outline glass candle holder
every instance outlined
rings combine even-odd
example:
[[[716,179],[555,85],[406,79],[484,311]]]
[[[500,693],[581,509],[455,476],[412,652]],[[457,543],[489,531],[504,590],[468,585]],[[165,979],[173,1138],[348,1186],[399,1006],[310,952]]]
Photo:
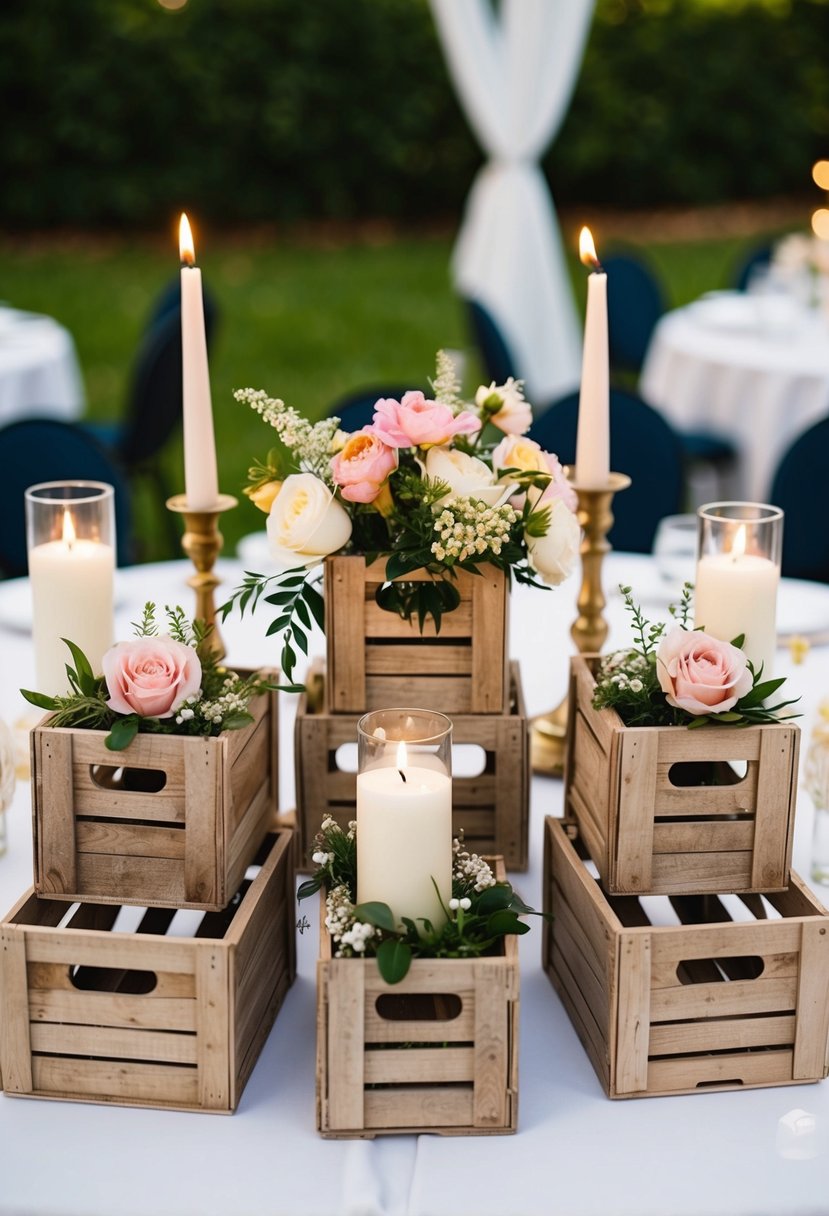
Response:
[[[419,709],[397,708],[369,712],[358,721],[358,770],[356,786],[357,820],[357,903],[376,901],[388,904],[398,925],[404,917],[415,922],[422,932],[424,919],[437,927],[445,921],[451,890],[452,852],[451,720],[441,713]]]
[[[721,640],[730,642],[744,634],[743,650],[758,672],[762,664],[764,678],[771,678],[776,644],[776,611],[782,548],[783,511],[775,506],[745,502],[718,502],[698,508],[698,538],[694,606],[694,625]]]
[[[87,481],[47,482],[29,487],[25,492],[28,562],[32,601],[32,617],[37,691],[49,695],[64,694],[70,690],[65,666],[72,656],[62,639],[73,641],[86,655],[95,673],[100,675],[102,654],[113,644],[113,593],[115,558],[114,488],[107,483]]]

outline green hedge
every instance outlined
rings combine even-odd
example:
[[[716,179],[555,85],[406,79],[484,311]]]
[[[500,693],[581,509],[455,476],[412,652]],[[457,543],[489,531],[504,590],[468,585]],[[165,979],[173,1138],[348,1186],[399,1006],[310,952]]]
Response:
[[[216,222],[237,223],[378,217],[424,221],[456,217],[481,156],[455,99],[425,0],[193,0],[174,12],[147,0],[4,0],[0,21],[0,101],[6,118],[0,143],[0,222],[10,227],[133,225],[157,228],[182,206]],[[641,204],[769,195],[807,190],[810,162],[829,148],[829,86],[824,60],[829,41],[829,5],[821,0],[770,0],[728,4],[691,0],[600,0],[571,112],[546,164],[558,202]]]

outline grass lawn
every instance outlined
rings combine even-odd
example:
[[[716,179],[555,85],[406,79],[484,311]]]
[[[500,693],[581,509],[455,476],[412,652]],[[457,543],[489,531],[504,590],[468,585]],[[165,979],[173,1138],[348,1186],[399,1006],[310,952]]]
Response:
[[[268,450],[268,432],[257,416],[231,399],[234,387],[263,388],[316,418],[343,393],[370,383],[389,381],[420,384],[432,373],[438,347],[464,348],[468,343],[464,317],[452,288],[448,267],[452,240],[447,236],[311,241],[196,233],[198,261],[221,310],[210,364],[221,490],[239,495],[248,465]],[[0,243],[0,295],[17,307],[48,313],[64,323],[74,336],[85,381],[90,419],[117,419],[123,407],[132,359],[154,297],[179,270],[173,236],[168,243],[126,238],[54,238]],[[704,291],[724,286],[742,251],[764,239],[757,236],[647,244],[648,254],[663,278],[672,305],[684,304]],[[136,505],[142,558],[174,556],[165,551],[158,505],[140,496]],[[245,500],[222,520],[226,552],[232,552],[239,537],[262,526],[264,517]],[[183,490],[183,466],[180,440],[164,454],[172,485]],[[573,255],[571,270],[579,310],[583,309],[586,276]],[[479,370],[471,358],[467,390],[474,391]]]

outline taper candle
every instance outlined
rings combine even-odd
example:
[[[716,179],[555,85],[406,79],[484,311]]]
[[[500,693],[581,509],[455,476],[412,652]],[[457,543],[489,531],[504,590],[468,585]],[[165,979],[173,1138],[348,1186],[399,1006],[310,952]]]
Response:
[[[194,244],[187,216],[182,213],[180,225],[182,364],[184,457],[185,469],[185,492],[189,511],[202,511],[214,508],[218,498],[218,480],[204,314],[201,272],[195,264]]]
[[[583,226],[580,236],[580,256],[583,263],[593,268],[588,277],[588,285],[576,451],[575,478],[577,484],[592,489],[602,489],[607,485],[610,468],[609,435],[609,370],[607,302],[607,277],[598,260],[590,230]]]

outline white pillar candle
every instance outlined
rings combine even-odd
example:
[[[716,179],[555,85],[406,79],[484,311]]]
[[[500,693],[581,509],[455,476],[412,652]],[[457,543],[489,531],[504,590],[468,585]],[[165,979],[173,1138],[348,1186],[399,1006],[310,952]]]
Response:
[[[33,638],[35,650],[37,691],[49,695],[64,694],[70,691],[65,669],[72,656],[62,639],[73,641],[87,656],[95,674],[101,674],[101,657],[113,643],[113,613],[114,549],[101,541],[75,538],[71,510],[64,511],[64,529],[62,538],[33,546],[28,552],[29,571],[32,599]]]
[[[609,370],[607,302],[607,277],[600,265],[589,229],[583,228],[580,237],[580,254],[582,262],[595,268],[588,276],[588,284],[577,436],[575,478],[577,484],[589,488],[602,488],[608,483],[610,468],[609,437]]]
[[[401,762],[400,767],[383,766],[362,771],[357,778],[357,902],[380,901],[390,907],[398,924],[404,916],[416,921],[426,917],[437,927],[446,919],[440,903],[447,907],[451,896],[452,830],[451,822],[452,804],[451,780],[447,773]]]
[[[209,510],[215,507],[218,497],[218,480],[204,314],[201,272],[195,265],[195,256],[189,222],[183,213],[180,227],[182,364],[184,461],[185,465],[185,492],[188,509],[195,511]]]
[[[697,564],[694,596],[695,610],[695,626],[717,638],[729,642],[741,634],[745,635],[743,650],[758,672],[762,663],[764,678],[771,678],[776,644],[776,609],[779,580],[779,570],[776,564],[766,557],[745,552],[745,525],[736,529],[730,551],[700,556]]]

